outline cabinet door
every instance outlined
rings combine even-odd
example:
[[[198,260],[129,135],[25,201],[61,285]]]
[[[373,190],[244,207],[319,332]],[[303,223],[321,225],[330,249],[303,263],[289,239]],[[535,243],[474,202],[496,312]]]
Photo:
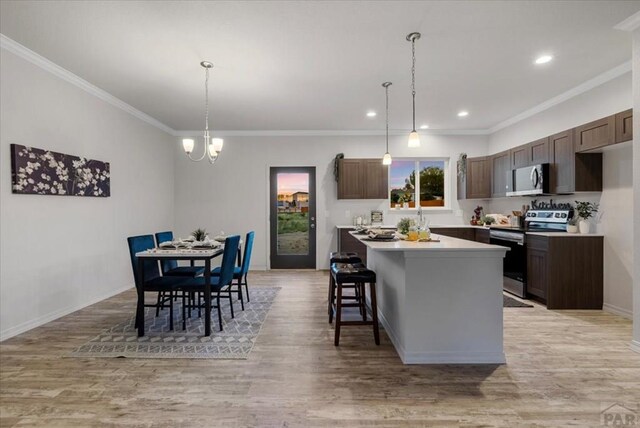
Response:
[[[473,241],[475,240],[475,229],[468,227],[447,227],[443,228],[430,228],[431,232],[437,235],[439,235],[461,239]]]
[[[338,199],[364,199],[364,162],[360,159],[340,159],[338,164],[339,170],[338,193]]]
[[[526,292],[528,293],[546,300],[547,296],[549,275],[548,274],[548,252],[539,249],[527,248],[527,273]]]
[[[492,161],[491,165],[492,175],[492,186],[491,197],[502,197],[506,196],[506,192],[510,190],[511,179],[507,175],[511,171],[510,164],[510,151],[506,151],[494,155],[491,157]]]
[[[511,149],[510,152],[511,160],[510,164],[510,168],[514,169],[527,166],[531,164],[531,148],[529,144],[527,144]]]
[[[387,199],[389,190],[388,187],[388,167],[382,164],[381,159],[365,159],[364,164],[365,177],[364,184],[364,199]]]
[[[533,165],[546,163],[550,163],[549,154],[549,137],[547,137],[542,139],[535,141],[529,144],[530,151],[531,157],[531,164]]]
[[[568,130],[549,137],[550,153],[550,184],[549,189],[551,193],[570,193],[574,191],[575,187],[575,154],[573,140],[573,130]]]
[[[615,143],[615,116],[610,116],[575,128],[576,148],[576,152],[580,152],[594,149],[606,146]]]
[[[467,161],[466,188],[466,198],[474,199],[491,198],[490,167],[490,162],[488,157],[479,157],[477,158],[468,158]]]
[[[632,140],[633,138],[632,108],[628,110],[615,115],[615,125],[616,129],[615,134],[615,142],[619,143]]]
[[[489,229],[486,229],[476,228],[474,229],[470,229],[475,231],[475,241],[481,243],[490,244],[490,233]]]

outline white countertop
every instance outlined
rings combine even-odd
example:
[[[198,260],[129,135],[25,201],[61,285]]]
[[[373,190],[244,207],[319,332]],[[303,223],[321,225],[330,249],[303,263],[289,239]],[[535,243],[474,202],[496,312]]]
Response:
[[[423,242],[399,240],[384,242],[386,241],[376,241],[364,240],[366,235],[351,234],[358,239],[369,248],[380,251],[424,252],[450,251],[452,250],[468,252],[474,252],[502,250],[506,251],[507,247],[487,244],[434,234],[431,235],[441,242]]]

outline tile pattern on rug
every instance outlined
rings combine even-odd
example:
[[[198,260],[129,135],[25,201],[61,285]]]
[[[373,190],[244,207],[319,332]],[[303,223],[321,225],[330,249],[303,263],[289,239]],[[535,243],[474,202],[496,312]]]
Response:
[[[162,309],[159,316],[155,317],[155,308],[145,308],[145,336],[139,338],[134,327],[135,320],[134,316],[103,332],[71,353],[71,357],[117,357],[140,358],[192,358],[215,359],[246,359],[251,351],[272,304],[281,287],[257,287],[250,290],[251,302],[245,302],[245,311],[241,310],[240,302],[234,298],[235,318],[231,318],[228,298],[222,298],[223,331],[218,331],[217,310],[212,308],[212,332],[210,337],[204,337],[204,309],[202,317],[198,317],[198,310],[192,310],[192,318],[187,318],[186,330],[182,330],[182,311],[181,298],[174,302],[174,331],[169,330],[169,308]]]

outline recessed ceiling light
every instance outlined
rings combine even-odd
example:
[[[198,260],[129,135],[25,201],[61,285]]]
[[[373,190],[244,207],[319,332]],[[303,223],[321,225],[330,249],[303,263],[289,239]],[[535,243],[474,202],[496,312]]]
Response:
[[[420,129],[428,129],[429,127],[429,125],[425,124],[424,124],[420,126]]]
[[[550,62],[553,58],[551,55],[542,55],[535,60],[535,64],[539,64],[537,65],[544,64]]]
[[[374,111],[370,111],[366,113],[366,116],[369,117],[374,117],[378,114]]]
[[[469,115],[469,112],[467,111],[462,111],[458,112],[457,116],[460,117],[465,117]]]

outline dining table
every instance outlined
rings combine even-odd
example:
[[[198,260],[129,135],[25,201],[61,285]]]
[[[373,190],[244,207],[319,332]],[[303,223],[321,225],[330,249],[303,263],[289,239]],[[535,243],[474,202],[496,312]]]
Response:
[[[212,307],[210,298],[211,292],[211,260],[223,254],[224,250],[223,245],[209,249],[175,248],[155,248],[136,253],[138,265],[137,272],[138,278],[137,299],[136,324],[138,328],[138,337],[144,337],[144,262],[149,260],[156,261],[168,260],[189,261],[192,265],[198,261],[204,261],[204,277],[205,313],[205,336],[211,336],[211,311]]]

